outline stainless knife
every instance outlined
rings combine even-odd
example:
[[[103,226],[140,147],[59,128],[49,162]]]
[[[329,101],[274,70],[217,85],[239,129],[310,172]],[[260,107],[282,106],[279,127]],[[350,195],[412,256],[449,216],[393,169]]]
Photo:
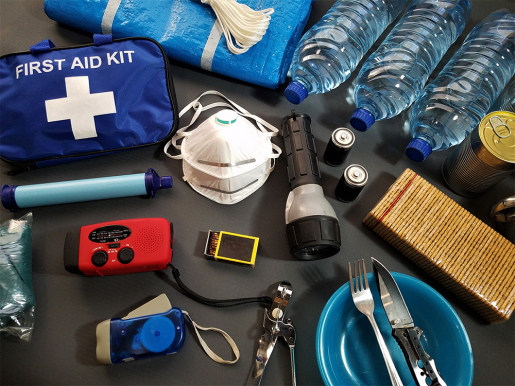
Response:
[[[421,344],[421,337],[423,332],[420,328],[415,326],[401,293],[394,279],[388,270],[376,259],[372,258],[374,273],[378,289],[383,306],[392,328],[392,334],[401,348],[403,352],[411,372],[418,386],[447,386],[437,369],[434,360],[426,353]],[[431,383],[427,382],[431,379]]]

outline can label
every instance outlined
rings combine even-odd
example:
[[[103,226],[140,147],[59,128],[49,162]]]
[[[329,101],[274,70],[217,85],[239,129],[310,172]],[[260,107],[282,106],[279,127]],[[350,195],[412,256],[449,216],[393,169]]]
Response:
[[[486,190],[500,181],[510,174],[510,171],[500,170],[494,168],[485,163],[476,155],[471,146],[471,136],[469,135],[464,141],[445,161],[443,167],[443,176],[448,186],[456,193],[465,196],[474,196]]]

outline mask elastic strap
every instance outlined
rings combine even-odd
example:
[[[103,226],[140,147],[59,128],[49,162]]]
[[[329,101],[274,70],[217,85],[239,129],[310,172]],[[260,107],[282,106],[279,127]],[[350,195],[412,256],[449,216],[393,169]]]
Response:
[[[167,157],[174,159],[182,159],[183,155],[181,154],[173,156],[167,152],[171,144],[178,150],[181,150],[181,145],[177,145],[177,140],[178,140],[191,134],[184,131],[188,128],[194,123],[202,111],[202,106],[199,101],[200,97],[186,106],[179,114],[179,119],[188,111],[192,108],[196,111],[190,122],[187,126],[180,128],[172,138],[172,139],[167,142],[164,147],[164,152]]]
[[[181,145],[176,144],[178,140],[184,137],[191,135],[191,133],[186,131],[197,119],[201,112],[217,107],[228,107],[232,109],[237,113],[242,116],[253,119],[259,129],[265,136],[270,137],[277,136],[279,131],[277,128],[259,117],[252,114],[245,109],[229,99],[219,92],[214,90],[210,90],[203,93],[196,99],[182,109],[179,114],[179,119],[192,108],[196,111],[188,125],[183,127],[178,130],[171,140],[166,143],[164,150],[165,155],[173,159],[182,159],[184,155],[180,154],[172,157],[168,152],[170,145],[181,151]],[[199,101],[204,95],[216,95],[222,97],[230,103],[220,102],[215,102],[204,107]]]
[[[278,146],[272,143],[273,150],[277,151],[279,153],[274,153],[270,156],[271,160],[271,167],[265,171],[265,174],[268,175],[274,170],[276,162],[275,159],[279,157],[281,155],[282,151]]]
[[[266,127],[273,132],[278,133],[278,129],[273,126],[267,122],[256,116],[251,114],[251,113],[221,93],[215,90],[210,90],[203,93],[194,101],[187,106],[180,112],[179,116],[183,115],[187,111],[205,95],[215,95],[219,96],[227,101],[231,105],[224,104],[224,106],[230,107],[241,115],[250,117]],[[216,103],[204,107],[204,110],[214,107],[218,107]],[[266,130],[260,126],[260,129],[266,133]]]
[[[272,143],[272,146],[273,150],[277,153],[272,153],[270,156],[270,158],[275,159],[279,157],[282,153],[282,151],[280,147]]]
[[[195,100],[186,106],[179,114],[179,119],[188,111],[193,108],[197,111],[205,111],[214,107],[227,107],[231,108],[239,114],[239,115],[250,118],[255,120],[258,127],[265,134],[271,136],[276,136],[279,130],[269,123],[257,116],[252,114],[248,111],[216,90],[210,90],[203,93]],[[228,104],[224,102],[219,102],[208,105],[204,107],[200,104],[199,100],[206,95],[217,95],[229,102]],[[194,123],[200,113],[197,113],[192,119],[189,125],[178,130],[179,133],[183,131]],[[265,127],[272,132],[267,131],[264,127]]]
[[[192,319],[188,312],[183,310],[183,314],[187,316],[194,328],[200,344],[208,356],[213,360],[218,363],[225,364],[233,364],[237,362],[240,357],[240,353],[238,348],[236,344],[232,338],[227,333],[220,329],[212,327],[203,327],[195,323]],[[200,334],[199,330],[208,331],[214,331],[220,333],[226,340],[230,346],[236,358],[231,361],[225,360],[219,356],[210,349],[207,344],[202,338]]]

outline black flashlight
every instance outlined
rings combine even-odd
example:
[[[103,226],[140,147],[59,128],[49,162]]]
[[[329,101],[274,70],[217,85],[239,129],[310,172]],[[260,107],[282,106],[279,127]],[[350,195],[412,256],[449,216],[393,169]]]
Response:
[[[314,260],[332,256],[339,252],[341,244],[339,221],[334,210],[324,195],[321,183],[321,175],[318,163],[311,123],[311,119],[307,114],[297,113],[293,109],[291,114],[285,117],[282,122],[281,128],[286,150],[288,175],[291,191],[287,199],[285,215],[286,219],[286,231],[291,254],[295,257],[302,260]]]

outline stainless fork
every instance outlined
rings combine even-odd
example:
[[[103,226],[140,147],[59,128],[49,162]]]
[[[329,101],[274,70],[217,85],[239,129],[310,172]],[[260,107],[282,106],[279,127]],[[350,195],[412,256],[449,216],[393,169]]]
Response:
[[[354,289],[351,265],[349,261],[349,278],[352,297],[357,309],[362,313],[367,316],[372,326],[379,344],[382,354],[386,364],[391,381],[393,386],[403,386],[402,382],[393,362],[391,356],[373,315],[374,307],[374,303],[371,291],[369,287],[365,265],[365,261],[363,260],[357,262],[359,272],[359,276],[356,267],[356,262],[354,262],[354,275],[356,282],[355,288]]]

